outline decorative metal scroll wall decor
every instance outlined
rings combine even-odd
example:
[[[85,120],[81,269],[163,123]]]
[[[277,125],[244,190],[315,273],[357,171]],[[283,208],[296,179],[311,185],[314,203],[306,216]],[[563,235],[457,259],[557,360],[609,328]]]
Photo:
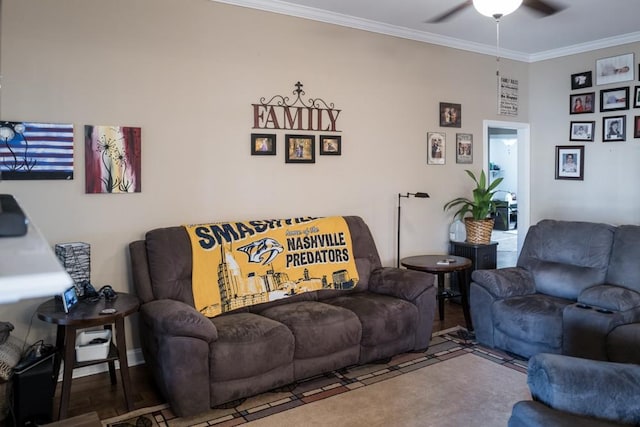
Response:
[[[304,97],[305,93],[302,88],[303,84],[299,81],[294,85],[296,89],[292,92],[296,97],[292,102],[288,96],[274,95],[267,101],[266,97],[260,98],[259,104],[252,104],[253,110],[253,129],[278,129],[304,131],[342,132],[338,129],[337,123],[341,110],[335,108],[334,103],[328,103],[320,98],[309,98],[305,101]]]

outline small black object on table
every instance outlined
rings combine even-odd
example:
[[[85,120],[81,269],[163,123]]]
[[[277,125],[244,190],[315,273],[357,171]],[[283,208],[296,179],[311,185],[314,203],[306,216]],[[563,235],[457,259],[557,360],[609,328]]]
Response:
[[[427,272],[437,275],[438,281],[438,288],[437,295],[440,320],[444,320],[444,303],[447,298],[461,296],[464,317],[467,329],[470,333],[473,329],[469,309],[468,289],[469,287],[467,270],[473,265],[470,259],[458,256],[448,255],[421,255],[402,259],[400,264],[408,269]],[[445,273],[457,273],[459,283],[463,284],[460,288],[460,294],[454,293],[450,290],[445,289],[444,285]]]
[[[53,298],[40,305],[37,310],[37,315],[40,320],[57,325],[56,350],[54,365],[54,381],[57,380],[62,360],[65,360],[58,419],[66,419],[68,410],[73,369],[108,362],[111,382],[116,385],[115,360],[119,360],[122,385],[128,411],[134,410],[127,359],[124,321],[125,317],[137,311],[139,307],[139,301],[136,296],[125,293],[117,293],[118,297],[109,301],[102,299],[94,303],[81,302],[68,313],[64,312],[61,302]],[[111,343],[108,354],[106,358],[81,362],[76,362],[76,334],[78,330],[102,325],[106,329],[110,329],[115,323],[115,332],[116,344]],[[99,314],[104,308],[114,308],[116,312],[105,314]]]

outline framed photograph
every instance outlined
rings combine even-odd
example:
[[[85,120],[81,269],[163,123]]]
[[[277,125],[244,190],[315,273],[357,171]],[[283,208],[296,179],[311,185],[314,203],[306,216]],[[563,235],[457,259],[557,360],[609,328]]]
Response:
[[[639,108],[640,106],[640,86],[635,86],[634,93],[634,108]]]
[[[570,114],[594,113],[594,104],[595,92],[590,92],[588,93],[583,93],[570,95]]]
[[[640,138],[640,116],[635,116],[634,119],[634,138]]]
[[[604,85],[619,82],[633,80],[634,78],[634,57],[633,53],[598,59],[596,62],[596,85]]]
[[[285,138],[285,163],[315,163],[315,136],[311,135],[286,135]]]
[[[572,121],[570,124],[570,141],[594,141],[595,121]]]
[[[584,174],[584,146],[556,146],[556,158],[555,179],[578,180],[583,180]]]
[[[587,88],[592,87],[592,71],[585,71],[585,72],[573,74],[571,76],[571,89],[574,90]]]
[[[446,134],[442,132],[428,132],[427,135],[428,146],[427,159],[427,164],[432,165],[445,165]]]
[[[276,134],[251,134],[251,155],[276,155]]]
[[[341,155],[341,136],[330,136],[320,135],[320,155]]]
[[[468,133],[456,133],[456,163],[465,164],[469,164],[473,163],[473,135]]]
[[[603,142],[616,141],[626,141],[626,116],[623,115],[621,116],[603,117]]]
[[[448,103],[440,102],[439,106],[440,122],[440,127],[450,127],[461,128],[461,104]]]
[[[629,87],[619,87],[600,91],[600,112],[622,110],[627,110],[629,107]]]

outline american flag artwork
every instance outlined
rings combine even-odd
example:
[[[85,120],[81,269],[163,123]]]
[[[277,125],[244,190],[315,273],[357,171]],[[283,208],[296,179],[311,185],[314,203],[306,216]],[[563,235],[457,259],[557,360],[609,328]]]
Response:
[[[74,153],[74,124],[65,124],[26,122],[0,121],[0,168],[1,178],[5,180],[30,180],[61,179],[68,180],[73,179],[74,167],[73,159]]]

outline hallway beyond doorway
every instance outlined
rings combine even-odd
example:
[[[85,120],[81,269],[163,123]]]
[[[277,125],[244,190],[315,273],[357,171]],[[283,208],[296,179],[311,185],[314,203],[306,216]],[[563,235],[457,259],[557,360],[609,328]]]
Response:
[[[497,230],[493,230],[491,240],[494,242],[498,242],[497,253],[497,268],[514,267],[517,261],[517,246],[518,230],[513,230],[503,231]]]

